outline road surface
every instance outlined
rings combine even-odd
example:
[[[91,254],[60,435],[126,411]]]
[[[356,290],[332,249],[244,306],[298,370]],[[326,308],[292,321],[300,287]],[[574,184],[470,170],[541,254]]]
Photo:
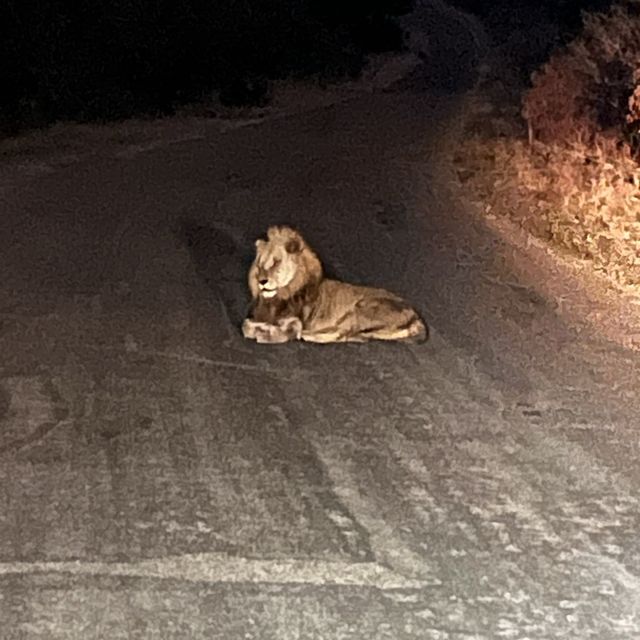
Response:
[[[567,324],[554,304],[512,272],[513,253],[464,207],[449,160],[462,128],[464,100],[399,89],[359,96],[340,104],[237,127],[194,118],[111,126],[80,145],[76,127],[63,126],[19,145],[5,144],[0,187],[0,639],[269,638],[437,639],[558,638],[610,640],[640,638],[639,356]],[[247,303],[245,277],[253,241],[271,223],[296,224],[336,274],[345,279],[392,288],[417,306],[433,330],[427,345],[258,345],[243,341],[238,328]]]

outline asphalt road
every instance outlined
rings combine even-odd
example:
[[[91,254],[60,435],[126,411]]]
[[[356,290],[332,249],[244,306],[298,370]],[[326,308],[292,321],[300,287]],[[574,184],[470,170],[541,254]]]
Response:
[[[461,130],[463,101],[408,91],[370,94],[333,106],[237,128],[194,119],[114,126],[80,145],[71,126],[4,150],[0,188],[0,639],[239,638],[466,639],[519,638],[640,639],[639,357],[570,326],[532,282],[518,281],[511,266],[515,255],[465,210],[448,162]],[[433,338],[425,345],[257,345],[243,341],[238,326],[247,303],[245,277],[254,238],[270,224],[283,222],[298,226],[334,273],[347,280],[389,287],[413,302],[430,324]]]

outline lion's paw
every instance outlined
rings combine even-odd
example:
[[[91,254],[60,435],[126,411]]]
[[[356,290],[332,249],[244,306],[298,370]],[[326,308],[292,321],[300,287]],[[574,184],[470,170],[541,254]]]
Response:
[[[267,324],[265,323],[258,323],[248,318],[243,321],[242,327],[242,331],[243,335],[246,339],[256,339],[258,330],[260,326]]]
[[[242,328],[244,337],[248,339],[252,339],[261,344],[277,344],[300,339],[302,331],[302,322],[297,318],[293,317],[278,321],[278,324],[273,324],[262,322],[257,322],[247,318],[243,323]]]
[[[300,319],[295,317],[282,319],[278,323],[278,327],[282,332],[283,334],[287,335],[289,340],[300,340],[302,335],[302,323]]]

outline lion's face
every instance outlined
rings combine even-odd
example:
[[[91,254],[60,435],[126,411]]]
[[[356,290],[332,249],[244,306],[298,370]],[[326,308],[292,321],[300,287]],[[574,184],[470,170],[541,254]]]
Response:
[[[260,239],[256,241],[256,256],[251,271],[251,283],[253,293],[265,299],[274,298],[294,281],[299,270],[303,242],[296,232],[288,228],[270,228],[267,241]]]

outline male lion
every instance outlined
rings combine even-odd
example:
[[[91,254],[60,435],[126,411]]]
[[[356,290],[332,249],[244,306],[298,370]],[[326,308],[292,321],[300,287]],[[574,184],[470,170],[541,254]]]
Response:
[[[256,256],[249,271],[248,282],[253,300],[252,310],[242,327],[244,337],[262,343],[280,343],[298,339],[319,343],[346,342],[363,342],[371,340],[388,340],[418,342],[426,341],[428,334],[427,328],[414,309],[396,295],[383,289],[355,285],[324,278],[320,260],[298,232],[287,226],[273,226],[268,229],[267,240],[256,240]]]

